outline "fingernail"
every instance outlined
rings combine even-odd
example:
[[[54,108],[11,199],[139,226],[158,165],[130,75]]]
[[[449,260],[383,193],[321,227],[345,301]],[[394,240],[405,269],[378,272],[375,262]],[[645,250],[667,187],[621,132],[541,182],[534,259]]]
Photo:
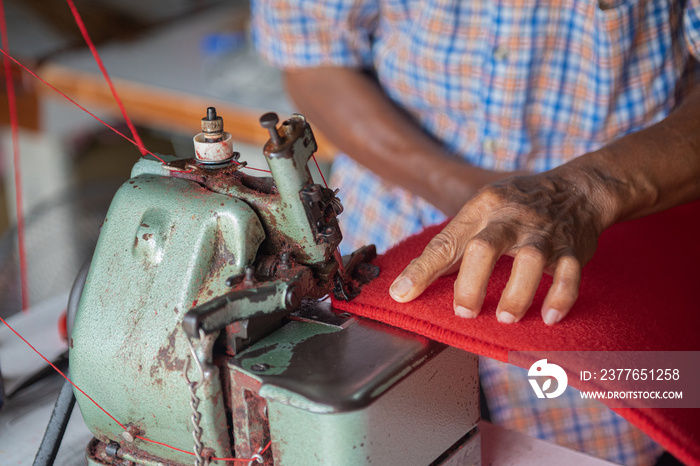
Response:
[[[550,309],[545,313],[544,318],[544,322],[548,325],[553,325],[559,322],[562,318],[562,314],[556,310],[554,309]]]
[[[515,322],[515,317],[513,314],[503,311],[505,312],[500,312],[497,317],[497,320],[501,323],[510,324]]]
[[[460,317],[472,319],[476,317],[477,315],[478,314],[462,306],[458,305],[454,307],[454,311],[456,315]]]
[[[412,289],[413,285],[412,281],[408,277],[403,277],[394,282],[391,287],[390,290],[393,294],[399,297],[403,297]]]

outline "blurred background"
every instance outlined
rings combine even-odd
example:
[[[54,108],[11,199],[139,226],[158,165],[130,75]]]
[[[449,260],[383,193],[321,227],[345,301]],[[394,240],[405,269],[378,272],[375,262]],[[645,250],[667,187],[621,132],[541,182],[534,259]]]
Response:
[[[129,177],[132,166],[140,156],[140,150],[13,63],[12,78],[17,97],[22,198],[30,311],[23,314],[19,261],[13,149],[5,76],[0,72],[0,315],[60,368],[67,368],[67,346],[62,321],[69,291],[81,265],[90,258],[113,194]],[[267,168],[260,149],[268,137],[257,121],[261,113],[275,110],[283,119],[294,111],[284,91],[280,73],[260,61],[252,51],[247,0],[73,0],[146,147],[154,153],[193,157],[193,136],[200,131],[200,121],[209,106],[215,106],[235,144],[234,148],[251,167]],[[132,137],[66,2],[38,0],[4,0],[10,55],[119,131]],[[0,464],[31,464],[42,436],[62,379],[0,322]],[[83,450],[90,436],[76,409],[56,464],[84,464]],[[332,151],[318,134],[321,167],[327,172]],[[249,170],[250,175],[267,175]],[[314,167],[312,173],[321,182]]]

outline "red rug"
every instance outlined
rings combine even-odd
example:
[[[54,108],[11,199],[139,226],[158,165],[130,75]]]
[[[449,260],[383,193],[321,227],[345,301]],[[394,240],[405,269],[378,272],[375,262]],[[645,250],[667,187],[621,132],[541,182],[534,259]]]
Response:
[[[509,276],[512,259],[503,257],[498,263],[491,278],[488,292],[481,314],[472,320],[455,317],[452,308],[452,291],[456,274],[441,278],[416,300],[407,304],[398,304],[389,297],[388,288],[410,260],[418,256],[428,242],[441,228],[432,227],[402,242],[375,261],[381,268],[381,276],[364,288],[360,296],[351,302],[333,301],[337,308],[399,327],[465,350],[507,362],[509,351],[700,351],[700,201],[645,218],[616,225],[602,235],[595,257],[584,269],[579,299],[567,318],[550,328],[543,322],[539,311],[552,277],[544,276],[531,309],[519,323],[510,325],[498,324],[495,315],[496,305]],[[648,434],[684,463],[700,465],[700,409],[615,409],[619,413]]]

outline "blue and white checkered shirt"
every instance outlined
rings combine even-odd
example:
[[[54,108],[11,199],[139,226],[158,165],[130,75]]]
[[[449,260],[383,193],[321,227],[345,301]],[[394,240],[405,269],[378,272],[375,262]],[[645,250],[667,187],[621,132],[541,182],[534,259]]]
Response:
[[[282,68],[333,66],[373,69],[388,96],[415,118],[424,129],[444,144],[448,151],[474,165],[500,171],[523,169],[543,172],[619,137],[663,119],[700,75],[700,0],[675,1],[663,0],[436,1],[428,0],[259,0],[253,2],[253,31],[257,49],[267,60]],[[381,251],[403,237],[444,218],[440,213],[421,199],[384,183],[349,158],[339,157],[335,169],[334,186],[338,186],[347,209],[342,218],[347,249],[373,242]]]
[[[700,0],[492,0],[256,0],[252,2],[254,39],[260,55],[281,68],[332,66],[371,69],[388,96],[409,114],[453,155],[479,167],[500,171],[522,170],[545,171],[597,148],[620,136],[646,127],[666,117],[700,78]],[[340,218],[346,251],[372,242],[382,251],[404,237],[445,219],[442,213],[422,199],[385,182],[343,154],[335,161],[332,185],[339,188],[346,210]],[[613,432],[632,428],[610,411],[601,417],[582,420],[576,430],[583,442],[569,440],[568,444],[625,464],[647,464],[659,450],[646,443],[630,453],[628,445],[611,452],[607,441],[591,439],[587,432],[611,424]],[[561,437],[544,434],[552,429],[539,429],[529,433],[567,444]],[[498,401],[494,398],[495,417],[500,416]],[[606,448],[595,448],[596,441]]]

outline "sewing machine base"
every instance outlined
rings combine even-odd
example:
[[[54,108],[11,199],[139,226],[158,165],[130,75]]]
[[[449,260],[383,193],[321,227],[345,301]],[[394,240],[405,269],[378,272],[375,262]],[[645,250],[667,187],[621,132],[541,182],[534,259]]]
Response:
[[[479,406],[478,360],[476,356],[376,322],[334,313],[326,303],[304,308],[276,331],[227,361],[221,372],[232,431],[237,457],[250,458],[270,439],[272,455],[265,455],[265,465],[317,465],[352,466],[365,464],[396,465],[463,465],[480,464],[480,447],[478,430]],[[139,439],[130,445],[122,441],[116,453],[110,456],[107,451],[108,444],[94,440],[87,449],[88,465],[119,465],[124,460],[147,466],[180,464],[138,452]]]
[[[461,439],[449,450],[428,466],[481,466],[481,447],[480,449],[481,435],[479,429],[475,426],[470,432]],[[86,449],[87,466],[105,466],[117,464],[129,464],[127,465],[137,464],[145,466],[169,466],[173,463],[167,463],[141,456],[137,456],[126,454],[121,457],[121,462],[104,462],[105,452],[108,445],[93,437]],[[339,463],[339,466],[353,464],[365,464],[363,463],[352,463],[348,461]],[[381,464],[406,464],[404,463],[396,463],[391,462]],[[316,464],[307,462],[306,464]]]

